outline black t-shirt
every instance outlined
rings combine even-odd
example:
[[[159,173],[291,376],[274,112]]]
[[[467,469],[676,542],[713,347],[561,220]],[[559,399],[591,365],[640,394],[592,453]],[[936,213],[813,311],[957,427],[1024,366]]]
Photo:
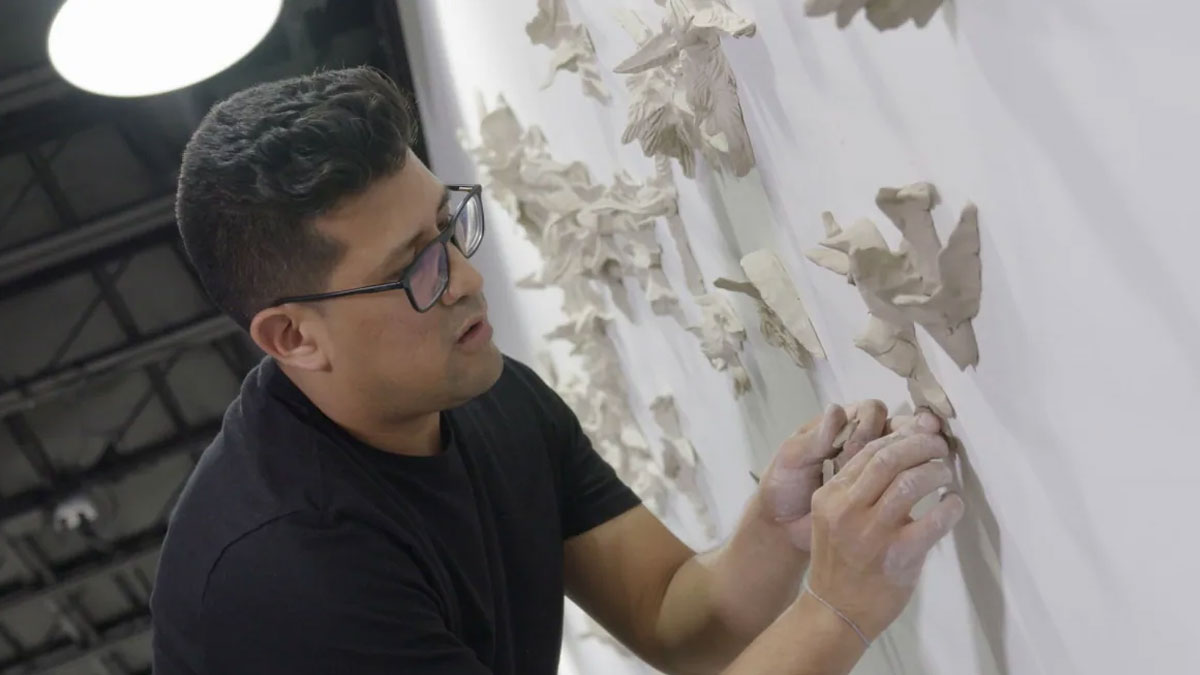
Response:
[[[634,507],[639,501],[592,448],[571,411],[528,367],[507,358],[501,379],[489,392],[441,416],[444,451],[433,457],[398,456],[365,446],[329,421],[268,358],[251,373],[225,416],[222,431],[202,456],[174,511],[161,556],[152,604],[155,675],[384,675],[550,675],[557,671],[562,629],[564,539],[588,530]]]

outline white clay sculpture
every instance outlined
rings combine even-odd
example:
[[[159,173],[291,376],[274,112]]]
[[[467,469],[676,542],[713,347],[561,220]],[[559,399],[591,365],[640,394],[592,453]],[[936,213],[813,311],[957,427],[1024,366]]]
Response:
[[[931,211],[939,201],[935,187],[927,182],[904,187],[880,189],[875,202],[902,234],[904,240],[896,251],[891,250],[873,222],[863,219],[843,231],[829,213],[823,215],[826,233],[822,248],[805,253],[815,263],[845,276],[858,290],[871,316],[865,333],[856,339],[856,345],[894,372],[906,378],[915,405],[929,407],[946,418],[955,414],[946,394],[933,375],[918,342],[914,326],[920,324],[962,370],[978,363],[979,355],[972,320],[980,310],[981,284],[980,243],[977,207],[967,204],[944,247],[935,229]]]
[[[711,541],[717,537],[717,525],[712,516],[712,511],[704,495],[699,482],[699,457],[693,445],[683,433],[678,411],[673,397],[669,395],[661,395],[651,402],[650,409],[657,424],[663,433],[661,441],[663,446],[662,463],[664,475],[679,490],[687,497],[705,529],[705,536]]]
[[[744,256],[741,265],[750,282],[739,282],[727,279],[718,279],[713,283],[716,287],[746,295],[755,300],[758,306],[760,315],[760,329],[768,344],[783,349],[799,367],[806,368],[811,364],[812,357],[825,358],[825,353],[805,308],[781,261],[769,250],[763,249]]]
[[[602,81],[594,47],[589,32],[582,24],[571,24],[565,0],[538,0],[538,12],[525,28],[532,43],[546,46],[553,50],[549,74],[542,86],[546,88],[552,84],[558,71],[563,70],[576,73],[580,76],[585,94],[602,102],[608,103],[610,96]]]
[[[638,45],[636,52],[616,66],[615,72],[629,75],[627,83],[631,99],[623,143],[638,142],[647,157],[665,156],[678,160],[684,175],[695,176],[695,156],[698,151],[714,169],[744,176],[754,167],[755,159],[743,118],[734,75],[720,45],[721,36],[746,37],[755,34],[754,23],[733,12],[723,0],[658,0],[667,13],[658,32],[652,32],[639,17],[631,12],[619,12],[619,19]]]
[[[694,299],[701,312],[701,323],[687,329],[699,338],[702,351],[717,371],[729,371],[733,377],[735,394],[739,396],[749,391],[751,384],[749,376],[738,355],[746,338],[745,328],[729,301],[723,296],[711,293],[697,296]]]

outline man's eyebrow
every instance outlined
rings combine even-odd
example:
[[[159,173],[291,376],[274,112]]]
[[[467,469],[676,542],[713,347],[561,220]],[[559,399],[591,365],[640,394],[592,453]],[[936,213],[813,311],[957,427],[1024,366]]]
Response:
[[[387,278],[399,271],[398,266],[415,247],[416,243],[422,236],[422,231],[419,230],[407,238],[391,250],[380,265],[371,273],[368,283],[373,283],[378,280]],[[448,187],[442,190],[435,213],[435,218],[449,204],[450,192]]]

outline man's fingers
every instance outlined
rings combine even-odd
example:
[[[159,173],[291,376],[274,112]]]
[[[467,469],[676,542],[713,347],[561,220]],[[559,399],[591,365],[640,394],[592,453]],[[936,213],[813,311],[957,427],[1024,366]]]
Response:
[[[934,415],[926,411],[905,419],[910,421],[903,424],[896,424],[897,418],[886,420],[884,430],[888,434],[869,442],[861,451],[855,454],[838,472],[836,476],[840,482],[855,481],[877,451],[888,445],[919,431],[934,433],[940,431],[941,421]]]
[[[883,524],[892,525],[900,523],[902,519],[909,515],[915,505],[928,495],[943,487],[951,485],[954,479],[954,473],[946,463],[938,461],[931,461],[903,471],[893,480],[875,506],[877,519]]]
[[[923,429],[935,434],[941,432],[943,425],[943,421],[927,409],[922,408],[909,415],[897,415],[887,420],[883,434],[888,434],[908,430],[918,425]]]
[[[795,470],[815,467],[819,470],[823,461],[834,454],[833,440],[847,421],[846,414],[841,406],[832,403],[826,410],[824,414],[786,440],[773,461],[770,470],[787,472]]]
[[[947,493],[938,504],[920,518],[903,527],[889,552],[889,563],[899,569],[908,568],[922,560],[936,543],[952,530],[961,519],[965,511],[965,504],[958,493]]]
[[[855,461],[871,452],[869,457],[851,488],[850,497],[854,503],[866,506],[875,504],[900,473],[934,459],[942,459],[949,456],[949,446],[942,436],[929,433],[915,433],[911,435],[889,436],[869,444]],[[872,451],[873,446],[879,448]]]
[[[848,422],[847,412],[840,406],[832,403],[823,416],[817,437],[818,444],[823,450],[824,455],[831,454],[834,440]]]
[[[853,406],[855,413],[852,418],[856,424],[848,439],[844,444],[841,452],[835,460],[839,467],[843,467],[869,443],[882,435],[887,422],[887,409],[885,404],[877,400],[865,400]]]
[[[824,415],[818,415],[798,428],[792,435],[794,437],[800,436],[813,430],[821,423],[824,418]]]

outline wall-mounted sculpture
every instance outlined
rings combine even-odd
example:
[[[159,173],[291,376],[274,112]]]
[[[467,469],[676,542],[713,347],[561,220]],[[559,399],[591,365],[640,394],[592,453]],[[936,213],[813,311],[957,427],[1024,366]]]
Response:
[[[750,378],[738,355],[746,338],[745,328],[728,299],[721,295],[711,293],[697,296],[694,299],[701,313],[700,324],[687,329],[700,340],[701,349],[713,367],[719,371],[728,371],[733,378],[735,395],[740,396],[748,392],[751,386]]]
[[[754,153],[745,127],[733,72],[720,46],[720,36],[746,37],[755,34],[755,24],[730,10],[725,0],[657,0],[668,11],[658,32],[652,32],[640,18],[631,12],[619,12],[619,19],[638,45],[636,52],[616,66],[615,72],[630,75],[627,81],[631,101],[622,142],[638,141],[645,155],[652,157],[663,156],[677,159],[685,176],[695,175],[695,156],[698,151],[714,169],[744,176],[755,164]]]
[[[582,373],[575,377],[560,377],[553,368],[547,367],[547,381],[576,414],[582,428],[597,451],[652,510],[661,513],[669,487],[662,463],[655,457],[629,405],[627,386],[615,348],[607,333],[607,321],[601,314],[594,314],[589,319],[569,321],[546,335],[550,339],[561,339],[569,342],[582,368]]]
[[[671,481],[674,486],[687,497],[704,528],[706,538],[710,541],[716,540],[717,534],[717,526],[709,504],[703,493],[699,480],[699,457],[693,445],[683,433],[678,411],[673,397],[669,395],[661,395],[651,402],[650,409],[657,424],[662,431],[662,466],[665,478]]]
[[[836,13],[837,27],[845,28],[860,9],[865,9],[867,20],[879,30],[887,30],[897,28],[911,20],[918,27],[925,27],[942,4],[944,0],[806,0],[805,11],[808,16],[822,16]]]
[[[588,29],[581,24],[571,24],[565,0],[538,0],[538,12],[526,26],[526,32],[533,43],[546,46],[553,50],[550,71],[542,87],[547,88],[552,84],[558,71],[563,70],[576,73],[580,76],[585,94],[605,103],[610,100],[610,96],[602,81],[594,47]]]
[[[625,296],[621,282],[626,273],[643,279],[651,305],[671,304],[675,296],[657,269],[660,251],[653,237],[655,218],[675,213],[675,194],[669,176],[658,176],[642,184],[620,174],[611,186],[594,185],[584,164],[562,164],[550,155],[545,138],[535,126],[524,130],[502,98],[494,111],[483,111],[480,132],[482,143],[474,147],[464,138],[464,143],[482,168],[490,196],[510,212],[543,257],[543,269],[534,277],[521,280],[522,287],[560,287],[566,321],[546,336],[568,342],[583,371],[578,377],[560,378],[554,373],[550,382],[576,413],[585,432],[599,452],[650,507],[660,510],[669,486],[660,462],[653,454],[628,402],[628,386],[610,332],[613,301]]]
[[[662,315],[673,313],[679,300],[662,270],[661,247],[656,237],[655,222],[658,218],[677,215],[676,194],[670,173],[660,172],[648,181],[639,183],[623,172],[617,174],[612,182],[597,199],[583,207],[576,218],[584,230],[597,233],[602,250],[598,255],[603,255],[618,273],[632,275],[638,280],[654,313]]]
[[[920,183],[897,189],[881,188],[875,202],[901,232],[904,242],[893,252],[873,223],[864,219],[843,230],[828,212],[824,215],[826,238],[821,242],[824,248],[805,253],[815,263],[843,275],[856,286],[872,317],[864,334],[855,343],[882,364],[907,379],[914,404],[928,406],[946,418],[954,415],[953,407],[930,370],[916,337],[915,324],[921,325],[961,369],[978,363],[978,347],[971,321],[979,312],[981,291],[980,244],[977,207],[968,203],[944,247],[935,229],[931,211],[939,200],[933,184]]]
[[[678,300],[661,268],[661,248],[654,233],[657,218],[676,216],[676,193],[669,173],[662,166],[652,179],[639,183],[623,172],[608,186],[595,184],[583,163],[562,164],[550,155],[545,137],[537,127],[523,128],[502,98],[496,108],[483,114],[480,129],[482,144],[473,147],[464,138],[464,144],[490,177],[489,194],[513,214],[546,263],[537,278],[524,280],[524,286],[556,285],[581,275],[611,288],[613,300],[621,307],[625,297],[624,280],[629,275],[638,280],[653,311],[660,314],[672,314]]]
[[[749,281],[743,282],[720,278],[713,283],[716,287],[747,295],[757,302],[760,315],[760,328],[768,344],[783,349],[801,368],[807,368],[811,363],[811,357],[825,358],[825,353],[797,290],[791,281],[783,264],[773,252],[765,248],[751,253],[742,258],[741,265]]]

